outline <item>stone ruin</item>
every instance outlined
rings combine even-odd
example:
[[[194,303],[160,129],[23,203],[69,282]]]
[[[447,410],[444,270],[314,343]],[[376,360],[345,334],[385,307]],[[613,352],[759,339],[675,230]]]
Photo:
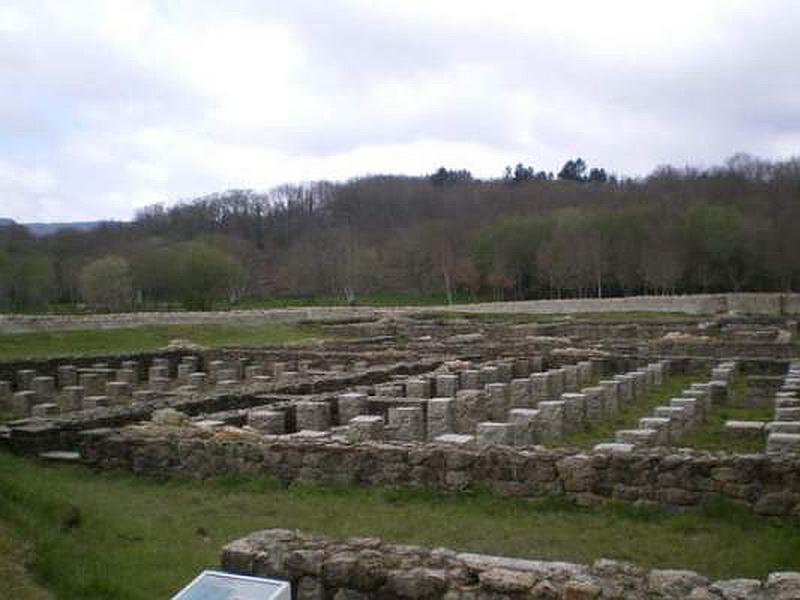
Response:
[[[696,320],[616,326],[601,322],[510,323],[446,317],[434,320],[396,319],[388,330],[383,321],[371,329],[361,322],[348,338],[348,325],[336,324],[337,339],[327,345],[265,350],[190,351],[0,365],[0,443],[15,451],[150,474],[178,473],[202,478],[226,475],[270,475],[283,481],[362,486],[426,487],[453,493],[479,485],[499,494],[526,497],[563,496],[586,506],[613,500],[652,503],[684,510],[720,495],[767,515],[800,515],[800,396],[800,346],[759,333],[747,337],[748,319],[739,317],[717,327],[718,333],[694,343],[665,334],[676,330],[692,337],[715,326]],[[721,439],[751,438],[764,449],[759,453],[711,452],[684,446],[691,433],[714,418],[735,393],[745,404],[772,414],[762,421],[726,421]],[[583,450],[574,441],[645,406],[648,412]],[[779,575],[747,584],[767,598],[784,597],[772,592],[795,584]],[[596,566],[576,566],[577,581],[606,590],[605,573]],[[665,574],[636,572],[637,597],[683,597],[646,595],[654,581],[674,581]],[[728,584],[692,578],[686,580],[719,596]],[[752,324],[753,331],[790,330],[791,323],[765,324],[763,317]],[[325,579],[311,581],[307,573],[295,581],[305,590],[332,585]],[[472,584],[496,593],[491,574],[480,571]],[[574,577],[565,580],[541,579],[562,593]],[[692,382],[669,397],[676,376]],[[461,590],[462,583],[445,581],[435,589]],[[652,393],[665,398],[658,406],[651,403]]]

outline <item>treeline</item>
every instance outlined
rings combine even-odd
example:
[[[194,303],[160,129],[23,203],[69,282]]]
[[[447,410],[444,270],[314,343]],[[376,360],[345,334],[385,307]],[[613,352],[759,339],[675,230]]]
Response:
[[[792,291],[800,282],[800,159],[772,163],[739,154],[717,168],[701,169],[664,167],[641,179],[618,178],[579,159],[569,160],[556,175],[521,164],[507,168],[503,178],[478,181],[467,171],[441,168],[428,177],[371,176],[337,184],[324,182],[282,186],[267,193],[233,190],[165,207],[160,204],[141,211],[132,223],[110,223],[89,232],[64,231],[38,240],[19,227],[0,228],[0,306],[8,310],[40,309],[55,304],[86,304],[99,309],[145,308],[168,305],[202,308],[247,297],[340,297],[352,303],[369,294],[440,294],[463,297],[511,299],[737,291]]]

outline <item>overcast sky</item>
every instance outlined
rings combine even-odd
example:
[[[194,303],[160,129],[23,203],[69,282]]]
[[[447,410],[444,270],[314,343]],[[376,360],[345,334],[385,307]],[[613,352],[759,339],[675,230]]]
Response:
[[[567,158],[578,156],[614,172],[636,176],[664,164],[709,166],[739,151],[776,159],[800,154],[800,2],[793,0],[440,1],[432,0],[125,0],[0,0],[0,215],[23,221],[53,221],[132,217],[137,206],[174,201],[232,188],[267,189],[282,182],[346,178],[373,173],[426,174],[441,165],[469,169],[477,176],[500,176],[505,165],[521,162],[555,172]]]

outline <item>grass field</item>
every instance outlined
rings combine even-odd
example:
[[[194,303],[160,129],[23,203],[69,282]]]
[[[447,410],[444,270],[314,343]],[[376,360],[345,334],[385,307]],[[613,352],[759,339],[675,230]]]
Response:
[[[659,406],[669,405],[669,400],[674,397],[679,397],[679,392],[688,387],[692,382],[703,380],[697,375],[680,375],[666,378],[665,383],[657,388],[650,391],[643,400],[638,400],[617,413],[613,418],[605,418],[601,422],[588,425],[585,430],[565,437],[558,441],[558,446],[571,446],[590,449],[596,444],[606,442],[613,442],[617,430],[638,428],[638,422],[640,418],[652,416],[655,408]]]
[[[0,526],[0,580],[2,588],[3,598],[18,600],[46,600],[52,597],[49,593],[36,582],[27,568],[27,564],[29,557],[28,549],[4,527]]]
[[[496,497],[483,493],[448,497],[424,492],[358,489],[282,488],[270,480],[226,480],[202,482],[175,480],[159,482],[116,473],[95,473],[81,467],[49,466],[0,452],[0,522],[15,536],[29,543],[33,551],[31,566],[38,581],[60,598],[103,599],[147,599],[168,597],[202,568],[215,567],[223,544],[259,528],[284,527],[337,536],[379,536],[392,541],[512,556],[589,562],[599,557],[626,559],[647,567],[691,568],[713,577],[764,576],[770,571],[800,569],[800,526],[796,520],[759,517],[742,508],[720,503],[708,505],[703,511],[679,514],[614,505],[596,509],[581,509],[556,500],[532,501]],[[18,557],[0,552],[0,572],[16,569]]]
[[[112,329],[100,329],[25,333],[0,335],[0,360],[41,357],[70,356],[85,354],[97,354],[153,351],[165,346],[173,339],[185,339],[206,347],[245,346],[255,347],[268,345],[294,343],[320,337],[320,330],[310,326],[276,325],[237,325],[205,324],[201,325],[170,325]]]

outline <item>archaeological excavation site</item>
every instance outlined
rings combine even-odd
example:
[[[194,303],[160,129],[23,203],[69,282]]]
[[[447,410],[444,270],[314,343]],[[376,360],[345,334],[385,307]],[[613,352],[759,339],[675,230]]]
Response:
[[[204,348],[179,343],[155,352],[6,361],[0,364],[0,442],[5,451],[61,468],[63,463],[78,465],[94,477],[120,471],[148,480],[271,479],[283,490],[299,487],[423,491],[445,498],[479,493],[523,503],[564,502],[584,514],[609,506],[689,516],[716,502],[774,523],[789,523],[800,517],[800,348],[796,316],[785,312],[786,298],[774,299],[778,308],[709,312],[602,313],[603,305],[593,312],[543,315],[419,310],[342,309],[338,314],[302,314],[321,331],[319,339],[284,346]],[[289,526],[252,532],[214,548],[224,571],[288,580],[299,599],[436,598],[460,599],[589,598],[800,599],[800,568],[800,555],[782,557],[775,570],[760,577],[717,577],[668,564],[643,566],[614,556],[594,556],[584,561],[496,555],[449,547],[446,538],[433,547],[395,543],[369,536],[337,538]],[[4,327],[41,327],[19,317]]]

